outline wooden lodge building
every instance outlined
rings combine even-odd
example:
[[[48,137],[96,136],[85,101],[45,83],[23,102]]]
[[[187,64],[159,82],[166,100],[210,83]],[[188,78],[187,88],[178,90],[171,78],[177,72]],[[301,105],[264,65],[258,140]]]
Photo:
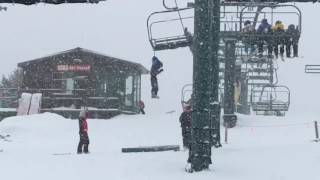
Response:
[[[116,114],[125,113],[133,114],[139,112],[138,103],[141,97],[141,75],[148,73],[148,70],[140,64],[108,56],[81,48],[77,48],[62,52],[49,56],[23,62],[18,64],[18,67],[22,69],[23,78],[19,93],[25,92],[34,93],[42,93],[41,108],[41,112],[54,112],[69,117],[77,118],[80,108],[86,107],[93,114],[94,118],[107,118]]]

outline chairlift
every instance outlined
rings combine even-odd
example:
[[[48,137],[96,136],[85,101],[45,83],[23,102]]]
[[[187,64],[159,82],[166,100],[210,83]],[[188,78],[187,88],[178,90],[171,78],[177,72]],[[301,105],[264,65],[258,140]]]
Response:
[[[249,20],[253,23],[254,27],[263,19],[267,19],[270,24],[273,25],[275,21],[279,20],[280,19],[276,19],[276,17],[282,18],[280,20],[282,20],[284,16],[290,16],[290,20],[295,19],[291,17],[295,17],[296,19],[294,23],[289,23],[286,25],[293,24],[294,24],[299,32],[299,36],[300,36],[302,29],[302,15],[301,11],[296,5],[292,4],[280,4],[277,2],[253,2],[243,7],[240,13],[240,22],[239,24],[240,28],[240,32],[243,27],[243,23],[247,20]],[[253,39],[257,39],[262,37],[275,39],[280,37],[284,37],[291,36],[285,33],[271,34],[260,34],[254,33],[246,34],[242,33],[240,38],[251,38],[256,37]],[[252,7],[256,7],[256,11],[252,11]]]
[[[184,85],[181,91],[181,102],[182,108],[184,112],[189,111],[191,110],[191,106],[192,90],[192,84],[187,84],[185,85]]]
[[[261,88],[256,88],[252,89],[251,96],[251,100],[252,110],[256,112],[256,115],[269,115],[284,116],[287,111],[289,110],[290,102],[290,89],[286,86],[282,85],[278,85],[271,84],[267,85],[266,85]]]
[[[188,20],[190,20],[194,18],[193,16],[182,17],[180,13],[182,11],[186,11],[192,9],[192,8],[174,8],[169,10],[163,11],[155,12],[149,15],[147,22],[148,34],[149,41],[154,51],[173,49],[190,46],[192,44],[193,38],[187,27],[185,27],[183,21]],[[160,25],[167,24],[170,23],[178,23],[177,25],[181,26],[182,30],[180,34],[177,34],[172,36],[156,37],[155,32],[156,25]],[[161,18],[162,15],[167,15],[170,14],[178,14],[178,17],[169,19],[154,20],[155,17]]]
[[[191,103],[193,88],[193,84],[187,84],[183,86],[181,92],[181,103],[183,111],[189,110],[187,109],[192,105]],[[219,86],[218,93],[219,91],[219,102],[222,103],[223,103],[223,92],[224,94],[223,88],[224,88],[223,86]]]

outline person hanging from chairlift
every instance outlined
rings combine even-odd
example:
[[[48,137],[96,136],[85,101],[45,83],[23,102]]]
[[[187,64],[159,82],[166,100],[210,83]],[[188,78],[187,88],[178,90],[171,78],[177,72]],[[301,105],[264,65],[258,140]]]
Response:
[[[255,29],[253,25],[252,25],[250,20],[246,20],[244,23],[244,28],[242,28],[242,33],[247,35],[249,36],[246,36],[243,40],[245,53],[248,55],[252,55],[254,53],[255,49],[254,44],[255,46],[255,39],[249,38],[251,37],[250,35],[254,33],[255,33]]]
[[[264,35],[271,35],[272,31],[271,26],[268,22],[267,19],[262,19],[261,23],[258,28],[256,33],[262,36],[258,39],[258,50],[259,56],[263,57],[262,56],[263,52],[263,45],[266,44],[268,48],[268,56],[272,56],[272,42],[270,41],[270,37]]]
[[[300,32],[297,26],[296,28],[295,25],[291,24],[288,27],[287,32],[286,30],[287,35],[286,44],[286,55],[289,59],[291,56],[291,46],[293,50],[293,57],[298,57],[298,44],[300,36]]]
[[[273,36],[274,34],[275,38],[273,38],[273,45],[275,57],[278,58],[279,50],[279,46],[280,48],[280,54],[282,61],[283,59],[284,51],[285,37],[283,36],[285,33],[285,29],[284,24],[280,21],[279,20],[275,22],[275,24],[272,28]]]
[[[79,129],[80,141],[78,145],[77,152],[79,154],[83,153],[81,152],[88,153],[89,153],[89,145],[88,128],[87,122],[88,112],[87,114],[86,110],[81,110],[79,116]]]
[[[162,69],[163,65],[162,62],[155,56],[153,56],[152,60],[152,64],[150,72],[151,77],[151,81],[152,91],[151,89],[152,98],[159,98],[158,93],[158,84],[157,75],[161,73],[164,70]]]

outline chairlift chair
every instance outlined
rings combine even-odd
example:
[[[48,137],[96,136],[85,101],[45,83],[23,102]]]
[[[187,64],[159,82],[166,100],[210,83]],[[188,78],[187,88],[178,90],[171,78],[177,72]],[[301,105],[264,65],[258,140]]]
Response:
[[[290,102],[290,91],[288,87],[287,86],[270,84],[264,86],[260,89],[256,88],[257,89],[252,89],[251,96],[251,100],[252,110],[256,112],[257,115],[269,115],[284,116],[287,111],[289,110]]]
[[[184,112],[189,111],[191,110],[191,106],[192,90],[192,84],[187,84],[185,85],[184,85],[181,91],[181,103],[183,111]]]
[[[191,16],[185,17],[181,17],[180,11],[186,11],[191,9],[193,8],[174,8],[169,10],[163,11],[155,12],[149,15],[147,22],[148,34],[149,41],[154,51],[166,50],[170,49],[174,49],[178,48],[191,46],[193,39],[192,35],[185,26],[184,27],[183,21],[193,19],[193,17]],[[171,36],[157,37],[156,38],[155,31],[156,25],[162,25],[167,24],[170,23],[177,23],[182,26],[182,33]],[[168,14],[176,14],[180,15],[176,18],[156,20],[153,19],[156,17],[160,18],[162,14],[163,15],[167,15]]]
[[[247,5],[243,7],[240,13],[240,24],[239,22],[240,28],[240,32],[243,27],[243,23],[247,20],[250,20],[253,24],[255,28],[257,23],[259,23],[261,19],[267,19],[270,24],[273,25],[275,21],[279,20],[274,18],[278,17],[276,16],[282,17],[286,16],[290,16],[290,20],[295,18],[291,17],[296,17],[295,23],[289,23],[296,25],[296,27],[299,31],[299,36],[300,36],[302,28],[301,24],[302,22],[302,15],[301,11],[296,5],[292,4],[280,4],[277,2],[252,2],[247,4]],[[272,33],[268,34],[248,33],[250,34],[245,33],[241,33],[240,37],[241,39],[250,38],[256,40],[258,40],[262,38],[275,39],[279,38],[280,37],[284,38],[290,36],[284,32],[285,33],[278,33],[276,34]],[[252,11],[252,7],[256,7],[256,11]]]

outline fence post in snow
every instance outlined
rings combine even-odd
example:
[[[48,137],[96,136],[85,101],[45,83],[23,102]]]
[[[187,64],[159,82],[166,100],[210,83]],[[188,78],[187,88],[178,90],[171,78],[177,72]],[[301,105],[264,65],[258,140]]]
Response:
[[[225,144],[228,144],[228,127],[225,127]]]
[[[318,142],[319,140],[319,135],[318,126],[318,122],[316,121],[314,121],[315,131],[316,138],[315,141]]]

